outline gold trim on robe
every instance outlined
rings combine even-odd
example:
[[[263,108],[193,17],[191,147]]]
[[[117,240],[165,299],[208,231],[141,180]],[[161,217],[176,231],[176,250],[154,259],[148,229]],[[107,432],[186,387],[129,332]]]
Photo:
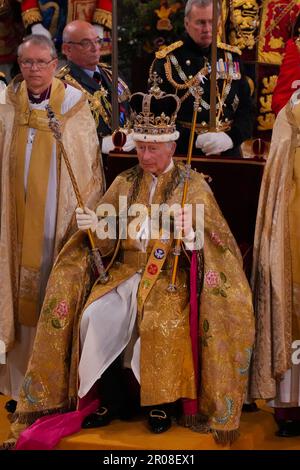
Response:
[[[15,156],[16,148],[13,137],[16,133],[16,109],[17,103],[15,91],[22,80],[22,76],[17,76],[0,96],[0,142],[2,142],[2,180],[6,183],[1,185],[1,203],[0,274],[0,325],[1,339],[5,344],[7,352],[11,349],[14,343],[19,284],[19,259],[17,233],[17,222],[15,202],[15,169],[16,161]],[[102,165],[99,143],[94,122],[84,97],[82,96],[76,104],[67,112],[63,115],[62,128],[63,142],[83,199],[92,208],[103,192]],[[75,222],[74,211],[78,205],[64,161],[59,164],[59,155],[57,155],[59,171],[57,194],[56,230],[54,244],[54,259],[67,240],[75,230]]]
[[[252,302],[251,292],[243,271],[241,255],[209,187],[201,174],[191,171],[187,203],[204,204],[205,226],[203,288],[201,292],[199,316],[200,327],[199,331],[201,387],[199,393],[199,412],[207,418],[208,425],[218,442],[230,439],[237,434],[247,381],[252,345],[254,337]],[[82,312],[89,305],[135,273],[136,267],[116,261],[109,272],[111,278],[107,284],[97,284],[89,294],[92,280],[85,235],[80,231],[69,240],[58,257],[51,275],[38,327],[33,353],[20,395],[17,411],[14,417],[16,424],[33,422],[39,416],[73,407],[77,399],[77,372],[79,357],[79,328]],[[148,405],[169,402],[185,397],[194,398],[196,393],[189,329],[188,267],[181,263],[186,257],[182,255],[178,273],[178,295],[174,297],[165,290],[170,281],[171,271],[168,260],[145,302],[139,328],[141,339],[141,404]],[[152,175],[133,169],[122,173],[117,177],[100,202],[113,204],[118,214],[120,196],[127,196],[130,202],[148,203],[149,191]],[[181,201],[184,167],[180,164],[169,172],[159,176],[152,203],[166,202],[170,205]],[[131,239],[123,239],[121,251],[143,251],[142,241]],[[106,250],[112,242],[99,240],[99,246]],[[151,239],[146,250],[150,250],[154,243]]]
[[[290,101],[279,113],[274,125],[269,156],[265,168],[261,186],[256,225],[254,245],[252,279],[256,327],[256,337],[250,376],[250,396],[254,399],[275,399],[277,391],[277,386],[286,371],[291,368],[292,341],[299,328],[296,320],[299,294],[297,286],[298,274],[295,278],[296,282],[293,286],[293,277],[298,271],[295,256],[298,256],[299,249],[298,244],[295,240],[295,229],[297,229],[297,221],[291,221],[291,211],[298,213],[298,195],[295,189],[298,178],[298,160],[295,167],[295,159],[299,158],[300,105],[297,96],[298,92],[295,92]]]

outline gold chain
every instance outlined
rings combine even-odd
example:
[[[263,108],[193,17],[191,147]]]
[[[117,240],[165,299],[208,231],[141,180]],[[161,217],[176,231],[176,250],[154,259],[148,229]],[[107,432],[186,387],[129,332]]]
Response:
[[[176,94],[178,90],[187,90],[185,94],[181,97],[180,98],[181,104],[190,94],[190,89],[193,85],[198,84],[199,81],[198,76],[199,74],[205,76],[208,74],[208,67],[204,66],[197,74],[183,84],[181,84],[175,81],[172,76],[172,66],[169,57],[165,58],[167,59],[164,65],[166,77],[170,84],[176,89]]]
[[[98,127],[99,123],[99,116],[101,116],[106,125],[110,126],[110,118],[105,110],[104,106],[105,106],[109,113],[110,108],[110,104],[106,98],[107,92],[102,85],[100,89],[93,94],[89,93],[86,89],[83,88],[81,84],[74,79],[70,74],[66,74],[64,78],[69,82],[73,83],[76,88],[79,88],[84,94],[87,98],[89,103],[91,112],[95,121],[96,127]],[[103,106],[101,101],[102,99],[105,105]]]
[[[175,81],[172,76],[172,66],[169,57],[167,57],[167,60],[164,65],[166,76],[168,80],[171,84],[176,90],[182,90],[187,89],[194,85],[197,81],[198,83],[198,78],[197,78],[199,74],[205,76],[208,74],[208,67],[204,66],[197,74],[183,84],[181,84]]]

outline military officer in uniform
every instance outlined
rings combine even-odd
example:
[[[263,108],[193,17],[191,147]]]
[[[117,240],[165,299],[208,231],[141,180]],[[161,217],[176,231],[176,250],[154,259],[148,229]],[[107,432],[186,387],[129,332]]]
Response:
[[[91,24],[85,21],[78,20],[74,20],[65,27],[63,33],[63,40],[62,51],[67,58],[68,62],[57,74],[58,77],[65,80],[81,90],[85,95],[89,102],[90,108],[96,123],[102,153],[106,154],[114,148],[111,137],[112,130],[111,126],[112,104],[112,72],[111,67],[106,64],[99,62],[102,40],[97,36],[97,32]],[[126,122],[129,110],[128,99],[130,96],[130,92],[125,82],[119,78],[118,85],[118,93],[120,124],[123,127]],[[133,140],[128,136],[127,142],[123,148],[126,152],[134,148]]]
[[[177,117],[177,124],[181,137],[178,143],[177,153],[187,153],[193,110],[194,97],[191,92],[191,87],[200,81],[203,92],[198,110],[195,141],[193,153],[212,155],[219,154],[233,156],[240,156],[240,144],[251,136],[253,117],[251,93],[246,77],[242,73],[239,57],[240,52],[238,48],[222,43],[218,41],[217,56],[216,132],[210,132],[209,125],[210,99],[210,83],[213,6],[212,0],[188,0],[185,9],[185,26],[186,32],[184,38],[157,52],[155,59],[150,68],[150,79],[156,71],[162,81],[159,85],[163,90],[169,93],[175,93],[180,97],[181,107]]]

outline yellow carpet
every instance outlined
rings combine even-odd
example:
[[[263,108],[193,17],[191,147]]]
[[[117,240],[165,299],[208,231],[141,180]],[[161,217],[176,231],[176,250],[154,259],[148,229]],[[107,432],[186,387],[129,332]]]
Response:
[[[149,450],[205,450],[229,449],[229,446],[224,447],[216,445],[211,435],[199,434],[174,424],[169,431],[160,435],[155,435],[149,432],[144,419],[140,419],[132,422],[114,421],[107,427],[82,431],[62,440],[56,449],[65,450],[136,450],[140,449]],[[300,437],[290,438],[279,438],[274,435],[276,428],[271,409],[259,402],[260,411],[253,413],[243,413],[241,421],[241,437],[232,445],[231,450],[269,450],[273,449],[284,450],[300,450]],[[0,442],[7,438],[9,433],[9,423],[4,405],[8,398],[0,395]]]
[[[7,417],[7,413],[5,409],[4,408],[5,402],[7,401],[7,397],[0,395],[0,443],[1,443],[7,438],[9,430],[9,423]]]

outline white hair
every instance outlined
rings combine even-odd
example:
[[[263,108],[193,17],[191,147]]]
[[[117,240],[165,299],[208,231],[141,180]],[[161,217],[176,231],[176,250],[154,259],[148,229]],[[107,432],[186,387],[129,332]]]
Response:
[[[50,51],[51,58],[53,59],[57,58],[57,52],[55,48],[55,46],[52,40],[43,35],[37,34],[33,34],[24,38],[23,41],[18,47],[17,54],[19,58],[22,54],[23,48],[25,44],[36,45],[34,46],[39,46],[42,48],[49,49]]]
[[[188,0],[185,7],[185,17],[188,17],[193,6],[195,5],[195,6],[204,8],[210,6],[213,2],[213,0]],[[218,16],[220,16],[221,7],[220,5],[220,1],[218,1],[217,4],[217,8]]]

